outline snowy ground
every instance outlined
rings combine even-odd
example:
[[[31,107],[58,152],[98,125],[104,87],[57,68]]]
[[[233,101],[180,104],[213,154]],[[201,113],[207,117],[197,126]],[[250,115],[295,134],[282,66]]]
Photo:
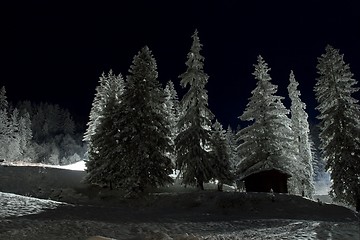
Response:
[[[72,171],[45,167],[25,166],[21,167],[7,166],[0,166],[0,239],[28,240],[35,239],[86,239],[91,236],[99,235],[115,239],[176,239],[180,240],[191,239],[334,239],[344,240],[349,239],[360,240],[359,216],[350,209],[339,206],[312,201],[296,196],[263,194],[233,193],[221,193],[210,191],[199,193],[190,188],[179,191],[179,187],[171,186],[164,189],[160,192],[136,201],[119,199],[117,193],[104,189],[92,189],[80,182],[85,173],[78,171]],[[15,192],[22,195],[33,196],[38,198],[22,196],[3,192]],[[46,200],[48,198],[60,200],[58,201]],[[59,201],[71,202],[74,204],[67,204]]]
[[[125,223],[119,224],[89,221],[71,221],[67,220],[47,221],[28,221],[23,219],[12,224],[11,220],[4,221],[0,220],[2,226],[12,225],[12,229],[0,234],[1,239],[27,240],[52,239],[66,240],[77,239],[86,239],[92,236],[103,236],[114,239],[148,239],[161,240],[176,239],[181,240],[190,239],[212,239],[216,240],[225,239],[313,239],[318,239],[359,240],[358,227],[342,223],[277,220],[238,221],[226,222],[191,222],[183,223],[179,222],[155,223]]]
[[[192,215],[176,217],[162,213],[144,211],[142,216],[138,216],[142,211],[132,214],[130,209],[118,208],[73,206],[47,200],[42,200],[10,194],[0,193],[0,239],[26,240],[53,239],[86,239],[91,236],[99,235],[117,239],[179,239],[268,239],[337,239],[341,240],[352,239],[356,240],[360,239],[359,222],[353,221],[326,221],[283,219],[237,219],[233,215],[220,217],[211,214],[199,216],[199,211],[195,210]]]
[[[9,193],[4,193],[0,192],[0,218],[15,217],[20,216],[24,216],[32,214],[37,214],[46,210],[51,209],[55,209],[58,205],[62,205],[63,203],[50,200],[46,200],[28,197]]]

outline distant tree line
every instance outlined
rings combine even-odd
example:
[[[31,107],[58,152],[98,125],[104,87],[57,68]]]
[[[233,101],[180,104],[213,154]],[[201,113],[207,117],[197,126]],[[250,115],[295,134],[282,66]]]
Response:
[[[47,103],[34,104],[29,101],[21,101],[16,104],[9,104],[7,99],[5,87],[2,87],[0,93],[0,158],[4,159],[11,162],[29,162],[62,165],[76,162],[82,159],[86,151],[86,148],[81,140],[82,133],[76,129],[76,125],[69,111],[60,107],[59,105]]]

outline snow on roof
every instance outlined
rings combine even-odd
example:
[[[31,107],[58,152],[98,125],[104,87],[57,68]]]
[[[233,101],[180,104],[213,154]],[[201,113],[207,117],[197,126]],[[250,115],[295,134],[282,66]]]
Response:
[[[287,175],[287,176],[289,179],[292,175],[290,173],[283,169],[279,167],[275,166],[272,165],[274,164],[264,164],[264,162],[258,162],[258,163],[246,169],[244,172],[240,173],[239,178],[239,180],[243,180],[249,176],[255,174],[266,171],[275,170],[283,174]]]

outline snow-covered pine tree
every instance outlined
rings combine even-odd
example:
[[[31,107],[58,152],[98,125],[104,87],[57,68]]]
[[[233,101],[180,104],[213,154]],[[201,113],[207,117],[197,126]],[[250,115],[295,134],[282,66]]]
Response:
[[[183,97],[181,101],[181,114],[178,125],[179,133],[175,140],[177,152],[177,167],[180,171],[183,177],[183,184],[196,185],[203,190],[203,183],[210,180],[214,175],[211,164],[212,155],[210,147],[211,145],[211,121],[214,117],[213,113],[208,108],[208,96],[205,87],[208,80],[208,75],[203,70],[204,58],[200,53],[202,46],[199,39],[197,30],[192,36],[193,42],[190,51],[187,56],[186,64],[187,68],[186,72],[179,76],[181,79],[181,84],[184,88],[190,85],[188,92]]]
[[[311,144],[309,140],[309,133],[310,133],[308,121],[308,116],[305,111],[306,105],[301,101],[300,97],[301,93],[298,89],[298,83],[295,78],[293,71],[291,71],[289,79],[290,83],[289,82],[288,89],[289,97],[291,100],[291,118],[292,128],[294,135],[294,143],[296,148],[295,150],[297,154],[296,161],[296,165],[299,169],[293,174],[295,174],[290,180],[295,181],[296,193],[311,198],[314,193],[313,175],[312,158]]]
[[[267,170],[275,169],[292,175],[291,169],[295,156],[293,144],[293,133],[291,127],[291,122],[287,115],[289,111],[284,106],[281,101],[284,98],[274,94],[277,92],[277,86],[271,83],[271,78],[268,72],[270,69],[261,56],[258,56],[257,64],[255,66],[254,76],[257,81],[256,87],[253,91],[245,110],[239,118],[243,121],[253,121],[252,124],[240,130],[237,134],[240,144],[238,148],[239,154],[243,158],[238,169],[239,176],[243,178],[257,172]]]
[[[20,117],[19,124],[20,143],[20,147],[22,154],[22,159],[26,161],[30,161],[33,150],[32,145],[32,141],[31,143],[32,137],[31,123],[30,114],[25,110],[24,110]]]
[[[4,86],[2,86],[0,90],[0,110],[8,110],[8,103],[6,94],[6,90]]]
[[[21,138],[19,130],[19,112],[17,108],[14,108],[10,116],[10,120],[9,124],[10,130],[10,140],[7,146],[8,149],[7,154],[7,158],[11,160],[12,161],[19,161],[22,154],[20,144]]]
[[[8,144],[10,140],[11,135],[10,134],[9,119],[6,110],[0,110],[0,159],[6,159],[7,155],[7,150]]]
[[[165,94],[157,78],[158,77],[156,61],[148,47],[147,46],[142,48],[134,58],[131,66],[129,72],[125,86],[125,90],[121,98],[121,102],[119,110],[119,117],[114,121],[119,130],[118,135],[118,143],[119,155],[122,161],[122,169],[123,173],[120,177],[122,181],[118,181],[121,187],[133,194],[143,192],[146,188],[160,186],[172,182],[171,176],[173,166],[167,154],[172,151],[170,139],[170,129],[165,107]]]
[[[178,132],[177,126],[179,118],[179,102],[177,93],[174,86],[173,82],[170,80],[166,85],[165,89],[164,89],[166,96],[165,106],[170,126],[170,136],[172,148],[174,150],[171,154],[169,153],[171,159],[173,164],[175,165],[176,158],[175,145],[175,137],[177,136]]]
[[[329,172],[326,171],[326,164],[321,155],[321,148],[320,150],[321,141],[319,137],[320,133],[320,128],[319,124],[311,124],[311,121],[310,124],[310,128],[311,138],[309,138],[311,145],[312,152],[313,156],[313,164],[314,178],[314,182],[317,187],[317,182],[322,182],[325,180],[329,182],[330,179]]]
[[[238,155],[237,148],[238,144],[237,144],[235,132],[232,129],[230,125],[229,125],[226,131],[226,140],[228,147],[228,152],[230,164],[230,168],[232,173],[235,174],[237,167],[240,162],[240,158]]]
[[[332,181],[331,192],[336,199],[351,205],[356,206],[358,212],[360,209],[360,123],[360,110],[358,101],[352,95],[360,89],[354,86],[358,83],[352,75],[349,65],[345,63],[343,54],[340,54],[339,50],[327,45],[324,53],[318,59],[318,63],[317,67],[319,76],[314,89],[316,94],[316,98],[319,104],[316,109],[320,112],[317,119],[320,119],[320,134],[322,154],[326,163],[326,167],[330,172]]]
[[[122,165],[118,153],[118,146],[116,137],[118,130],[114,123],[116,115],[116,108],[119,107],[119,103],[113,94],[108,93],[108,98],[106,104],[102,110],[102,116],[98,123],[95,133],[90,138],[89,150],[88,151],[89,159],[86,163],[87,169],[87,174],[86,178],[87,182],[108,186],[112,189],[114,184],[116,186],[116,175],[123,170],[117,166]]]
[[[38,143],[44,140],[45,138],[43,131],[43,129],[45,121],[45,114],[43,108],[40,106],[42,105],[39,105],[35,107],[34,108],[32,119],[32,127],[33,137],[34,141]]]
[[[61,111],[61,120],[63,124],[63,130],[64,134],[73,135],[74,135],[75,129],[75,124],[69,111],[65,110]]]
[[[213,144],[212,148],[214,153],[213,163],[212,164],[212,168],[214,172],[214,179],[218,180],[218,191],[222,191],[223,184],[231,184],[234,178],[231,169],[230,157],[229,152],[229,146],[227,142],[226,136],[226,132],[223,128],[220,122],[216,120],[213,126],[212,142]]]
[[[117,180],[123,169],[121,167],[121,158],[119,153],[118,140],[118,132],[121,130],[115,124],[118,117],[118,109],[120,106],[120,98],[124,90],[124,81],[121,74],[115,76],[111,70],[108,75],[102,75],[101,86],[101,90],[99,87],[95,97],[92,115],[90,113],[90,119],[95,120],[90,124],[88,126],[89,140],[88,153],[89,159],[86,163],[87,170],[87,174],[86,178],[87,182],[105,185],[111,187],[118,185]]]
[[[5,159],[7,157],[8,145],[10,141],[11,136],[10,125],[9,127],[10,121],[8,115],[8,105],[5,87],[3,86],[0,90],[0,157],[1,159]]]
[[[111,69],[107,74],[103,73],[99,79],[99,84],[96,88],[96,91],[91,110],[89,116],[89,121],[87,124],[87,129],[83,137],[83,141],[89,143],[91,136],[95,134],[96,129],[102,116],[102,112],[105,107],[107,100],[110,96],[109,97],[109,93],[113,91],[113,89],[109,89],[113,81],[117,82],[117,86],[121,88],[118,94],[121,94],[124,83],[124,81],[121,74],[115,75]]]

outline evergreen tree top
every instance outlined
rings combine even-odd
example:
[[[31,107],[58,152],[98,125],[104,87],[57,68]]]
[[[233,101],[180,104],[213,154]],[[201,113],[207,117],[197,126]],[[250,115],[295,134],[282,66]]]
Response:
[[[288,88],[289,92],[294,92],[296,96],[301,96],[300,91],[297,90],[297,89],[299,85],[300,84],[296,81],[295,76],[293,70],[291,70],[290,73],[289,77],[290,85],[289,83]]]
[[[287,88],[288,88],[289,96],[292,101],[295,108],[300,108],[304,109],[306,108],[306,104],[300,101],[301,92],[298,89],[299,83],[296,81],[295,76],[293,72],[293,70],[292,69],[289,76],[289,80],[290,82]]]
[[[198,32],[196,29],[194,33],[192,36],[193,41],[190,52],[188,54],[188,59],[189,59],[186,63],[187,66],[193,66],[198,69],[202,69],[203,67],[203,65],[204,57],[200,55],[200,51],[202,50],[202,46],[203,46],[200,42],[200,40],[198,36]],[[191,64],[191,61],[202,63],[200,64]]]
[[[165,87],[165,91],[167,95],[167,99],[168,98],[174,101],[178,101],[178,97],[177,92],[175,88],[174,83],[170,80],[169,80],[166,85]]]
[[[318,80],[314,88],[316,97],[320,104],[315,108],[321,112],[323,108],[324,109],[330,108],[332,106],[339,106],[338,102],[345,105],[358,103],[358,100],[352,97],[351,95],[359,91],[359,88],[354,86],[358,83],[353,77],[353,74],[351,73],[349,64],[346,64],[344,60],[344,55],[338,50],[329,45],[327,45],[324,53],[318,59],[318,63],[317,67],[318,73],[320,76],[316,79]],[[322,119],[322,114],[317,118]],[[333,99],[333,101],[328,101],[329,99]],[[351,105],[354,107],[356,105]]]
[[[255,69],[254,73],[252,73],[255,77],[255,79],[263,81],[270,81],[271,79],[271,78],[268,72],[272,69],[270,68],[269,68],[267,63],[265,61],[261,55],[259,55],[257,59],[257,64],[254,64]]]
[[[8,103],[6,94],[6,90],[4,86],[2,86],[0,90],[0,110],[7,110],[8,106]]]
[[[203,72],[204,61],[204,57],[199,53],[202,49],[202,45],[200,42],[200,38],[199,40],[197,29],[194,34],[192,36],[193,41],[192,44],[190,51],[187,56],[186,67],[187,65],[187,71],[178,77],[182,79],[180,83],[181,83],[182,87],[186,87],[188,83],[192,86],[197,85],[201,88],[205,86],[208,79],[208,75]]]
[[[281,114],[287,114],[288,112],[282,105],[281,100],[284,98],[276,95],[277,90],[278,86],[271,83],[271,78],[268,72],[271,70],[268,65],[259,54],[257,62],[254,66],[255,69],[253,74],[257,80],[256,87],[252,92],[252,96],[248,99],[250,100],[244,112],[240,117],[241,120],[246,121],[258,120],[264,117],[265,112],[270,113],[270,111],[272,115]],[[263,109],[260,112],[259,109]],[[271,112],[270,109],[274,109]]]
[[[222,124],[216,119],[215,123],[213,125],[214,130],[216,130],[213,132],[218,132],[222,134],[225,134],[226,131],[224,130]]]
[[[327,76],[330,74],[336,74],[339,76],[345,77],[350,79],[354,76],[353,75],[350,71],[350,67],[348,63],[347,65],[344,60],[344,54],[340,54],[340,53],[339,49],[336,49],[330,45],[327,45],[325,49],[325,53],[322,54],[321,57],[318,57],[318,63],[317,68],[319,76],[320,74],[319,80],[323,77]],[[335,78],[333,78],[334,81],[338,80]]]
[[[153,80],[157,79],[158,75],[157,70],[156,72],[157,66],[156,61],[152,54],[152,53],[148,46],[144,46],[138,53],[134,58],[129,70],[130,75],[128,75],[128,80],[132,81],[133,80],[142,80],[144,81],[149,80]],[[151,67],[147,67],[148,65],[153,66]]]
[[[85,142],[89,142],[91,136],[95,134],[95,131],[103,114],[102,113],[109,102],[109,99],[113,98],[120,102],[120,96],[123,92],[124,88],[124,80],[121,74],[117,75],[117,77],[111,69],[107,75],[104,71],[99,79],[99,84],[96,88],[96,91],[89,117],[89,121],[87,124],[87,129],[84,135],[83,139]]]

